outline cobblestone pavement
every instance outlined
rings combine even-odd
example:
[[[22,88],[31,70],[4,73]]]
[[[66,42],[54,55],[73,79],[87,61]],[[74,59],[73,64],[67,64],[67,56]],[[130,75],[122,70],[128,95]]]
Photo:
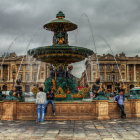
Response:
[[[101,121],[96,120],[88,121],[46,121],[42,124],[36,124],[35,121],[0,121],[0,140],[140,140],[140,119],[126,119],[124,120],[119,119],[115,120]]]

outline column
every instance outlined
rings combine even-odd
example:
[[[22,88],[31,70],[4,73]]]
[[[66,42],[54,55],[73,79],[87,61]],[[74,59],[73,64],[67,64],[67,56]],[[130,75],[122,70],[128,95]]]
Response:
[[[98,65],[99,66],[96,62],[96,79],[99,78],[100,72]]]
[[[129,64],[127,64],[127,81],[130,81],[129,68]]]
[[[136,64],[134,64],[134,82],[136,82]]]
[[[48,69],[47,71],[48,67],[47,64],[43,64],[44,69],[43,73],[44,71],[44,81],[48,76]]]
[[[28,82],[26,80],[26,72],[24,68],[24,65],[22,63],[21,68],[22,66],[23,76],[23,82],[26,82],[24,83]]]
[[[47,65],[46,69],[47,67],[47,75],[46,75],[45,79],[49,77],[50,75],[50,70],[48,64]]]
[[[33,70],[33,66],[32,68],[33,65],[31,63],[30,68],[30,80],[32,83],[32,78]]]
[[[125,66],[125,81],[127,81],[127,63]]]
[[[106,82],[106,66],[105,64],[104,71],[104,79]]]
[[[93,64],[91,64],[91,82],[95,81],[92,79],[94,79],[93,76]]]
[[[3,65],[1,65],[1,81],[3,78]]]
[[[10,65],[8,65],[8,80],[7,81],[11,80],[10,79]]]

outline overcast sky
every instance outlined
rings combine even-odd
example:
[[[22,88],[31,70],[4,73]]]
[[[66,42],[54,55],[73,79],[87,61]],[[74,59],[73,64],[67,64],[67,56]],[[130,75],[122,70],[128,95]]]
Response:
[[[111,53],[108,47],[104,41],[103,41],[102,37],[106,39],[111,47],[114,53],[119,53],[124,52],[130,56],[140,55],[140,0],[0,0],[0,54],[7,52],[12,52],[14,51],[18,54],[24,54],[28,49],[46,45],[50,45],[52,41],[52,33],[48,31],[44,30],[42,26],[46,23],[55,18],[57,12],[61,10],[65,13],[66,18],[77,24],[79,29],[69,33],[69,45],[75,45],[85,47],[95,50],[95,48],[93,44],[93,40],[92,36],[94,36],[98,54]],[[75,72],[79,77],[84,68],[84,62],[75,65]]]

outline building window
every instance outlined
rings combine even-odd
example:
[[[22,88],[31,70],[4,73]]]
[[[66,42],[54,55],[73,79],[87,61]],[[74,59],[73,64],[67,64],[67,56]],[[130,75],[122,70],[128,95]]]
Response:
[[[33,73],[32,81],[33,79],[33,81],[37,81],[37,73]]]
[[[117,74],[115,74],[115,81],[119,81],[119,75]]]
[[[23,65],[18,65],[18,67],[19,71],[23,71]]]
[[[106,68],[109,72],[112,68],[110,64],[109,63],[107,66],[106,64]]]
[[[44,71],[44,66],[40,66],[40,71]]]
[[[114,66],[114,70],[118,70],[118,68],[117,64],[115,65]]]
[[[26,65],[26,70],[29,71],[30,69],[30,65]]]
[[[125,79],[125,73],[122,73],[122,79]]]
[[[41,79],[44,79],[44,73],[41,73]]]
[[[136,72],[136,77],[138,81],[139,79],[139,72]]]
[[[125,71],[123,70],[125,70],[125,65],[121,65],[121,70]]]
[[[104,70],[104,65],[99,65],[99,67],[101,71]]]
[[[29,81],[30,79],[30,74],[28,73],[26,73],[25,78],[26,81]]]
[[[93,79],[96,79],[96,73],[93,73]]]
[[[104,74],[102,72],[100,75],[100,80],[103,81],[104,79]]]
[[[130,74],[130,81],[132,81],[133,77],[132,79],[132,74]]]
[[[107,81],[111,81],[111,77],[109,73],[107,75]]]
[[[18,79],[22,80],[22,76],[23,77],[21,72],[20,74],[19,72]]]
[[[38,67],[38,65],[33,65],[33,71],[37,71]]]

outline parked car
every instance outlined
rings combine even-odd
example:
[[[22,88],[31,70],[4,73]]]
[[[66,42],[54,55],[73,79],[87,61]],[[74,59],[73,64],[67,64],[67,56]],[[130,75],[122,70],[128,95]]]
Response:
[[[130,95],[135,95],[136,94],[140,95],[140,87],[135,87],[130,90]]]
[[[131,89],[130,90],[128,94],[130,96],[127,98],[132,99],[140,99],[140,87],[135,87]]]

